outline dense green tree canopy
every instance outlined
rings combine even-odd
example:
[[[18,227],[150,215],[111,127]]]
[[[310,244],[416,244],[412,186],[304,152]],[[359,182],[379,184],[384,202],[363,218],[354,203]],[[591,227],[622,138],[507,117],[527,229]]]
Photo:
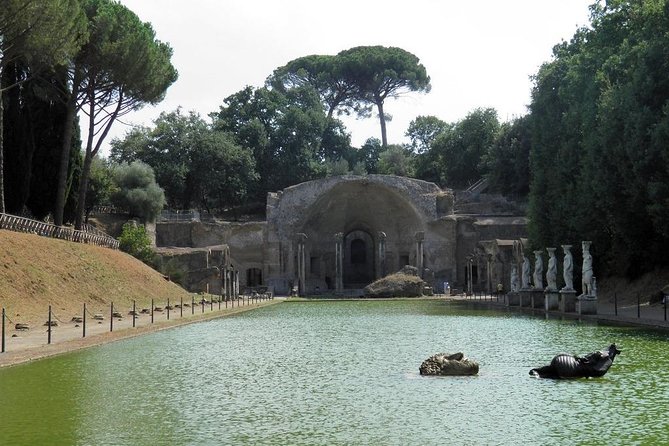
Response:
[[[241,204],[257,181],[257,177],[251,151],[238,145],[230,134],[214,129],[198,115],[192,112],[187,115],[182,114],[180,110],[169,113],[162,113],[155,123],[155,128],[136,128],[127,134],[125,140],[112,140],[111,159],[117,162],[143,161],[154,169],[157,181],[165,190],[168,205],[173,208],[182,209],[193,207],[209,209],[220,209]]]
[[[656,265],[667,263],[669,204],[668,134],[669,110],[669,4],[664,0],[638,2],[617,0],[593,5],[591,26],[578,31],[570,42],[555,46],[553,60],[543,65],[536,76],[531,105],[532,136],[530,209],[532,237],[537,246],[555,245],[565,241],[592,240],[596,256],[604,270],[633,276]]]
[[[356,85],[349,82],[342,71],[342,59],[336,56],[324,55],[312,55],[298,58],[279,68],[268,78],[267,85],[285,93],[288,89],[309,85],[317,91],[326,109],[328,118],[332,118],[335,113],[340,113],[348,114],[352,111],[358,111],[361,107],[360,102],[356,95]]]
[[[116,119],[128,112],[146,104],[154,104],[162,100],[167,89],[177,78],[177,73],[170,61],[173,50],[168,45],[156,39],[154,31],[149,23],[144,23],[131,11],[122,5],[111,0],[81,0],[89,22],[90,38],[75,57],[73,79],[80,79],[81,83],[73,87],[73,91],[82,92],[81,106],[88,118],[88,136],[85,147],[85,155],[79,187],[75,227],[81,226],[85,209],[87,186],[92,158],[98,153],[102,143]]]
[[[417,116],[410,124],[405,134],[410,140],[410,146],[413,151],[418,154],[424,153],[430,150],[432,144],[436,138],[440,134],[451,130],[452,126],[449,124],[434,116]]]
[[[3,92],[25,81],[37,72],[65,62],[76,52],[87,37],[86,23],[84,15],[77,0],[3,0],[0,6],[0,212],[5,212],[4,187],[4,106],[2,98]],[[5,67],[14,65],[15,72],[9,77],[4,76]]]
[[[511,122],[503,123],[493,143],[483,157],[487,173],[486,177],[489,182],[489,190],[517,198],[522,198],[527,196],[529,192],[530,173],[529,168],[529,160],[531,145],[530,115],[526,115]]]
[[[385,174],[409,177],[414,177],[414,169],[412,156],[410,151],[399,145],[391,145],[379,154],[378,169],[379,174]]]
[[[487,173],[487,165],[483,162],[483,158],[490,149],[497,136],[500,126],[495,109],[477,109],[469,113],[465,118],[454,125],[450,130],[442,132],[437,136],[432,144],[432,149],[438,157],[438,163],[440,167],[439,177],[444,184],[454,188],[464,188],[478,180]]]
[[[192,153],[198,148],[197,141],[204,138],[206,133],[210,131],[208,124],[198,115],[192,112],[185,115],[178,109],[170,113],[163,112],[154,122],[154,128],[137,127],[131,130],[123,140],[112,140],[110,155],[111,160],[118,163],[139,160],[151,166],[155,172],[156,180],[165,191],[168,207],[179,209],[186,209],[195,204],[196,199],[188,188],[187,180],[192,169],[191,160]]]
[[[266,193],[321,176],[325,173],[322,153],[332,153],[337,151],[336,147],[343,145],[338,143],[330,147],[323,146],[323,136],[330,122],[323,110],[319,97],[311,85],[291,89],[283,93],[274,89],[248,87],[226,98],[218,113],[212,114],[215,129],[230,133],[235,136],[235,142],[241,146],[252,150],[259,179],[253,195],[256,200],[264,200]],[[340,139],[333,137],[333,141],[347,140],[347,135],[341,135]]]

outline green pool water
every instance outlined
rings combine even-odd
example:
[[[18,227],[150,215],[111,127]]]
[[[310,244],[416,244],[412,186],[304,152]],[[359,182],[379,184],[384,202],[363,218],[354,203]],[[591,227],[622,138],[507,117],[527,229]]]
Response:
[[[667,332],[599,325],[571,320],[550,320],[508,312],[493,312],[441,301],[348,301],[285,303],[230,317],[160,332],[38,362],[0,370],[0,445],[27,445],[514,445],[527,444],[556,445],[669,445],[669,336]],[[605,378],[556,382],[528,376],[531,367],[546,365],[557,352],[582,354],[603,348],[614,341],[622,351]],[[420,377],[418,365],[434,353],[462,351],[481,365],[476,377]]]

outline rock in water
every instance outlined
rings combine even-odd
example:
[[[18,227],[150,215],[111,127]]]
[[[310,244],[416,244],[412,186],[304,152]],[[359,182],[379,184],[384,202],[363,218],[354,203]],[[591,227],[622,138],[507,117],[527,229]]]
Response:
[[[424,361],[421,365],[419,370],[421,375],[442,376],[465,376],[476,375],[479,370],[479,364],[464,357],[462,351],[454,354],[440,353],[434,355]]]

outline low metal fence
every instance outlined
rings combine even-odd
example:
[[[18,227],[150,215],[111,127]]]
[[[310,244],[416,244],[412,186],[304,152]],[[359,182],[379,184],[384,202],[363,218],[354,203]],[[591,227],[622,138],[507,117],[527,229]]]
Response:
[[[75,230],[74,228],[59,226],[23,217],[2,213],[0,216],[0,229],[4,229],[19,232],[30,233],[42,236],[82,243],[92,244],[113,249],[119,249],[119,241],[99,230]],[[93,227],[85,225],[89,228]]]
[[[182,298],[177,302],[171,301],[168,297],[164,306],[152,299],[150,307],[139,309],[135,300],[125,314],[112,301],[106,310],[92,312],[84,302],[82,306],[82,313],[74,315],[69,319],[55,313],[50,304],[45,311],[46,322],[44,323],[46,344],[52,344],[57,338],[58,330],[76,328],[81,330],[81,337],[84,338],[94,330],[96,335],[107,331],[113,332],[115,328],[130,329],[153,324],[161,320],[168,321],[172,318],[198,314],[217,311],[226,311],[224,309],[256,305],[275,298],[269,293],[259,294],[259,293],[227,298],[208,295],[192,295],[190,302]],[[9,317],[7,310],[3,306],[0,318],[0,354],[7,351],[8,340],[16,339],[34,331],[29,325]],[[91,330],[91,325],[105,327],[108,320],[108,328]],[[131,324],[127,321],[126,316],[131,317]],[[72,339],[71,331],[68,339]],[[11,337],[6,337],[11,332]]]

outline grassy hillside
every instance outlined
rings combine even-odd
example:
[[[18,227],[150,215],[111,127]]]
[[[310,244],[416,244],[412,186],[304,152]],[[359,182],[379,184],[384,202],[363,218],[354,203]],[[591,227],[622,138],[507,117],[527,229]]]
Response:
[[[42,323],[47,319],[48,305],[52,305],[53,312],[63,321],[69,321],[74,314],[81,314],[84,301],[90,311],[108,313],[110,301],[122,312],[127,312],[132,306],[133,299],[137,301],[138,309],[149,307],[152,298],[156,299],[156,305],[164,306],[168,297],[173,302],[178,302],[181,297],[190,302],[191,295],[174,283],[166,281],[161,274],[125,253],[105,248],[53,239],[33,235],[0,230],[0,306],[5,308],[8,316],[15,322]]]

